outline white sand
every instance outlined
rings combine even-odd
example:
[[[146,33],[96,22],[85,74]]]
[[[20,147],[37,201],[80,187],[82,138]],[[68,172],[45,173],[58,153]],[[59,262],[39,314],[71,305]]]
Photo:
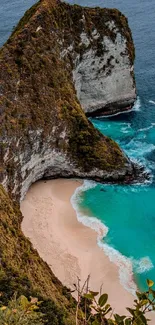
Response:
[[[122,314],[127,313],[125,307],[133,305],[134,297],[120,284],[119,279],[118,269],[116,265],[110,261],[108,257],[104,254],[103,250],[98,247],[96,242],[97,234],[92,230],[77,221],[76,214],[69,200],[77,187],[81,185],[81,182],[75,180],[60,179],[43,182],[45,181],[40,181],[32,185],[21,205],[21,210],[24,217],[22,224],[22,229],[26,237],[28,237],[44,261],[46,261],[54,273],[63,284],[73,289],[73,283],[77,283],[77,275],[81,280],[82,284],[90,273],[90,286],[91,290],[99,291],[101,285],[103,284],[103,292],[107,292],[109,296],[109,301],[115,312]]]

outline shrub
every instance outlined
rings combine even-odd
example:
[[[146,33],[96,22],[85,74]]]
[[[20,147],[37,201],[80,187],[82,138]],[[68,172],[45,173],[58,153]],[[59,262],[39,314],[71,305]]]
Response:
[[[43,319],[43,314],[38,311],[39,307],[39,303],[37,298],[32,298],[31,296],[31,301],[27,301],[29,300],[24,296],[20,296],[17,300],[16,295],[14,295],[13,299],[9,301],[8,305],[6,306],[2,306],[0,309],[0,324],[3,325],[42,325],[44,324]]]
[[[78,298],[76,314],[76,325],[120,325],[147,325],[150,320],[146,318],[147,313],[155,310],[155,290],[151,289],[155,282],[148,280],[147,281],[148,288],[147,291],[143,293],[139,292],[136,292],[136,298],[133,303],[135,303],[133,308],[126,308],[129,313],[129,316],[123,315],[121,316],[117,314],[113,314],[112,308],[108,302],[108,296],[106,293],[102,294],[98,292],[89,291],[89,277],[88,277],[81,289],[80,286],[80,281],[78,278],[78,283],[79,284],[75,285],[75,290],[78,294]]]

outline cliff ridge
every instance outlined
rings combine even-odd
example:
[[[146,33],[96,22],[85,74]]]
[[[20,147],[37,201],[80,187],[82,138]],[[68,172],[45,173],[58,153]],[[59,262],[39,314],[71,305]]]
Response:
[[[114,141],[100,134],[86,117],[85,113],[99,108],[103,91],[109,97],[113,91],[108,81],[115,74],[122,81],[122,72],[114,71],[111,67],[112,62],[118,58],[118,48],[121,41],[120,51],[126,45],[126,54],[122,54],[122,60],[127,61],[127,68],[129,72],[129,65],[133,65],[134,57],[134,49],[130,31],[128,27],[126,18],[117,10],[83,8],[76,5],[72,6],[68,4],[53,0],[49,1],[43,0],[38,3],[28,10],[17,26],[10,38],[0,52],[0,121],[1,151],[0,180],[7,191],[15,198],[22,199],[31,184],[40,178],[63,177],[74,177],[89,178],[104,181],[121,181],[131,178],[135,172],[133,165]],[[97,89],[94,83],[102,82],[108,85],[109,90],[104,86]],[[92,52],[94,56],[94,63],[86,60]],[[131,74],[129,79],[126,75],[125,80],[134,83]],[[109,68],[114,72],[109,73],[105,80],[103,74],[107,74]],[[131,96],[126,95],[125,102],[130,102]],[[117,54],[116,58],[111,58],[115,51]],[[118,64],[118,69],[123,64],[121,60]],[[96,94],[93,100],[95,104],[91,104],[94,93]],[[101,71],[101,61],[105,69]],[[105,59],[108,63],[105,68]]]
[[[136,96],[133,71],[134,55],[134,46],[126,18],[117,10],[83,8],[77,5],[73,6],[54,0],[41,0],[26,12],[6,44],[0,49],[0,196],[0,224],[1,230],[0,245],[0,282],[3,302],[10,298],[14,291],[27,296],[39,296],[44,302],[43,309],[48,315],[48,324],[57,325],[74,324],[73,316],[74,302],[68,292],[56,278],[45,262],[44,263],[28,241],[23,235],[20,228],[22,218],[19,208],[19,203],[23,198],[32,183],[42,178],[73,177],[88,178],[103,182],[131,182],[138,176],[134,165],[113,140],[102,135],[87,118],[85,114],[113,113],[132,105]]]

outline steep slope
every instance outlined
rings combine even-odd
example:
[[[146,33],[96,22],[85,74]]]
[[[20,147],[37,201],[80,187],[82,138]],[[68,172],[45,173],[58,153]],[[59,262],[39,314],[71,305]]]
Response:
[[[126,20],[117,10],[98,9],[88,9],[70,5],[53,0],[49,1],[43,0],[29,10],[22,19],[5,46],[0,51],[0,114],[1,124],[0,128],[1,142],[0,152],[1,162],[1,181],[5,188],[14,196],[22,199],[30,184],[43,177],[70,177],[75,176],[92,178],[103,181],[119,181],[133,175],[133,166],[114,141],[100,134],[87,119],[77,98],[72,77],[72,71],[75,67],[73,56],[77,59],[77,52],[88,50],[80,40],[81,32],[85,26],[88,34],[95,26],[95,21],[99,24],[101,32],[103,22],[103,33],[109,37],[117,37],[116,28],[112,32],[111,28],[104,29],[105,23],[110,19],[115,20],[116,26],[121,26],[120,30],[125,34],[125,26],[128,39],[130,35]],[[130,59],[133,63],[134,55],[134,48],[130,38]],[[97,38],[95,51],[101,51],[99,40]],[[69,44],[74,44],[72,55],[68,53]],[[83,22],[85,18],[79,24],[84,14],[88,24]],[[95,43],[88,45],[93,48]]]
[[[0,243],[0,291],[4,293],[1,299],[5,302],[15,290],[28,296],[41,296],[44,312],[49,313],[48,324],[74,324],[74,302],[66,290],[55,277],[47,265],[40,258],[29,242],[23,235],[20,228],[21,216],[19,209],[19,202],[24,196],[31,184],[40,178],[65,177],[86,177],[100,181],[123,182],[132,181],[136,176],[135,166],[133,165],[114,141],[101,135],[88,120],[83,110],[91,112],[100,109],[104,88],[106,93],[111,95],[109,102],[105,99],[106,105],[111,105],[113,89],[111,94],[111,80],[110,64],[114,61],[108,55],[115,55],[114,46],[116,45],[116,60],[122,56],[127,62],[127,69],[125,73],[127,80],[129,94],[125,95],[125,90],[122,98],[117,99],[123,107],[132,103],[135,97],[133,70],[129,76],[128,72],[134,60],[134,47],[126,19],[116,10],[82,8],[78,6],[73,6],[54,0],[43,0],[27,11],[10,38],[0,51],[0,198],[0,226],[1,230]],[[105,68],[101,76],[107,75],[107,81],[94,99],[94,81],[97,88],[98,76],[102,58]],[[92,72],[87,67],[92,59],[95,50],[94,67],[97,77],[93,77],[89,87],[86,87],[88,75]],[[121,34],[123,47],[122,55],[118,50],[120,39]],[[107,37],[104,45],[109,46],[109,53],[107,48],[103,54],[103,37]],[[121,81],[122,72],[114,71],[114,75]],[[126,66],[120,60],[117,68]],[[83,96],[78,85],[83,85]],[[83,75],[79,82],[79,74]],[[98,98],[101,103],[96,103]]]
[[[30,298],[30,296],[39,298],[42,302],[40,308],[42,312],[46,314],[46,318],[49,325],[54,325],[75,324],[75,304],[74,300],[70,295],[67,290],[54,275],[46,263],[42,261],[37,252],[33,249],[31,244],[24,236],[20,228],[22,217],[17,205],[14,205],[0,184],[0,261],[0,281],[1,303],[6,304],[9,298],[11,298],[16,291],[19,295],[23,294]]]

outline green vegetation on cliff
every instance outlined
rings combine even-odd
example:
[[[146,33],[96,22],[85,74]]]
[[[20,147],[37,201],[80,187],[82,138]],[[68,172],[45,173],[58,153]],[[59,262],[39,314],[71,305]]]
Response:
[[[40,303],[37,298],[31,297],[30,302],[25,296],[21,295],[18,299],[15,294],[14,297],[8,302],[7,306],[5,305],[4,307],[4,305],[0,307],[0,324],[3,325],[42,325],[45,323],[44,318],[44,314],[43,314],[38,311]]]
[[[22,217],[17,205],[12,203],[12,202],[1,186],[0,187],[0,282],[1,304],[6,305],[16,291],[18,296],[25,295],[28,299],[30,296],[39,298],[42,302],[39,310],[45,315],[49,325],[55,325],[74,324],[75,302],[68,292],[66,288],[62,286],[61,282],[56,278],[48,266],[39,256],[36,250],[33,249],[31,244],[24,236],[20,228]]]
[[[5,134],[6,138],[16,134],[19,139],[21,135],[27,139],[29,130],[43,129],[43,141],[49,136],[53,127],[58,128],[54,135],[55,141],[53,145],[57,150],[61,150],[73,159],[75,164],[85,172],[97,168],[107,171],[111,171],[118,170],[124,167],[127,161],[118,146],[115,142],[101,135],[92,125],[85,116],[77,99],[76,94],[72,80],[72,70],[73,60],[69,57],[62,59],[61,52],[73,41],[76,51],[81,53],[80,36],[83,26],[80,20],[84,12],[86,17],[85,28],[88,33],[94,28],[98,28],[101,34],[105,34],[112,38],[116,38],[116,33],[107,28],[106,24],[109,19],[114,19],[118,27],[127,38],[131,53],[132,61],[134,58],[134,48],[131,35],[129,31],[126,18],[117,10],[83,8],[77,5],[71,6],[67,4],[52,0],[53,1],[42,0],[27,11],[25,15],[21,20],[6,44],[1,50],[0,55],[0,68],[1,90],[0,104],[1,106],[1,118],[0,135]],[[10,166],[6,163],[1,167],[8,170],[10,176],[11,170],[15,170],[16,166]],[[63,140],[58,139],[60,133],[65,130],[67,137]],[[100,45],[98,40],[95,46],[99,52]],[[2,151],[2,157],[4,154],[5,148],[3,146]],[[10,151],[15,149],[10,145]]]
[[[6,305],[16,291],[18,296],[24,295],[27,299],[31,296],[39,298],[42,302],[40,309],[49,325],[68,325],[75,324],[75,313],[76,305],[74,300],[66,289],[54,275],[46,263],[41,259],[28,240],[23,235],[21,228],[22,217],[19,208],[19,201],[22,186],[34,173],[34,161],[30,159],[37,156],[36,160],[37,168],[39,159],[41,167],[45,161],[38,156],[41,150],[45,153],[50,151],[63,153],[73,167],[73,173],[69,176],[76,176],[77,171],[83,175],[94,170],[98,171],[93,178],[101,180],[100,174],[112,172],[118,173],[124,169],[127,175],[126,164],[131,165],[117,144],[110,139],[101,135],[87,119],[77,99],[72,79],[73,57],[63,58],[62,52],[73,41],[76,53],[82,54],[83,50],[80,44],[80,35],[83,27],[80,21],[84,12],[86,17],[85,26],[88,33],[96,27],[111,38],[115,38],[117,34],[106,29],[106,22],[113,18],[127,39],[130,59],[134,61],[134,49],[131,34],[128,28],[127,21],[117,10],[83,8],[77,5],[73,6],[54,0],[42,0],[27,11],[9,39],[0,51],[0,181],[5,186],[7,193],[0,184],[0,281],[1,305]],[[100,54],[100,40],[96,44],[97,53]],[[12,201],[12,197],[18,198],[17,204]],[[34,142],[37,146],[32,150]],[[47,171],[43,169],[42,176]]]
[[[77,297],[75,317],[75,324],[78,325],[147,325],[149,322],[149,318],[152,314],[151,312],[155,310],[155,304],[154,300],[155,294],[155,290],[152,289],[154,282],[150,280],[147,280],[148,288],[146,292],[136,292],[136,298],[134,301],[135,305],[131,308],[127,307],[128,315],[120,315],[114,313],[111,306],[108,302],[108,294],[100,292],[89,291],[89,275],[84,284],[80,285],[80,279],[78,279],[78,283],[75,286],[75,291],[77,291]],[[40,325],[47,324],[47,320],[46,316],[39,311],[43,302],[38,300],[39,299],[35,297],[31,297],[28,300],[24,295],[17,297],[15,293],[13,297],[6,305],[1,304],[0,309],[0,325]],[[55,324],[55,320],[52,318],[52,324]],[[61,323],[58,319],[58,324],[62,324]]]

